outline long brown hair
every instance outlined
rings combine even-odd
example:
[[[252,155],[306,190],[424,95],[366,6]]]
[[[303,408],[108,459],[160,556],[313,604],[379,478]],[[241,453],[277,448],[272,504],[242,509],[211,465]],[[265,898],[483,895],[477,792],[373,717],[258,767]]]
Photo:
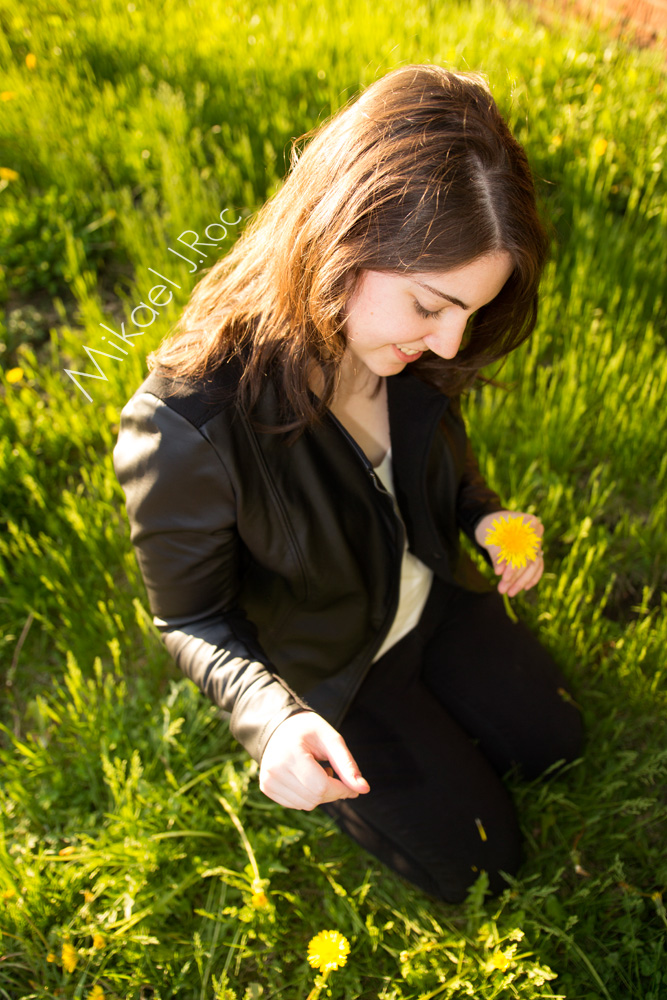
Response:
[[[511,134],[492,97],[483,75],[451,72],[434,64],[404,65],[381,78],[319,126],[292,142],[290,170],[284,183],[252,219],[231,250],[199,281],[172,334],[147,359],[152,370],[189,380],[203,378],[232,355],[244,358],[238,393],[241,404],[250,411],[260,395],[265,375],[271,370],[279,380],[285,416],[298,431],[319,417],[332,400],[346,347],[344,307],[363,269],[404,273],[450,270],[496,252],[508,251],[515,266],[500,294],[472,317],[461,348],[453,360],[442,359],[428,351],[410,370],[446,393],[457,393],[473,384],[481,368],[506,356],[530,335],[537,319],[538,285],[548,251],[548,237],[537,213],[534,185],[524,150]],[[308,389],[313,366],[319,367],[324,385],[317,398]],[[310,139],[301,151],[297,143]]]

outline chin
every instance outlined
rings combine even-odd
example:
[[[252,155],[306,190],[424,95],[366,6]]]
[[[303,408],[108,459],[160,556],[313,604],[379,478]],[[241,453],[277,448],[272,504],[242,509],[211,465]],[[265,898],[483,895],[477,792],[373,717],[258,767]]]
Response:
[[[407,366],[408,362],[402,360],[398,358],[391,358],[387,360],[384,360],[376,365],[373,370],[375,374],[385,376],[397,373],[401,371]]]

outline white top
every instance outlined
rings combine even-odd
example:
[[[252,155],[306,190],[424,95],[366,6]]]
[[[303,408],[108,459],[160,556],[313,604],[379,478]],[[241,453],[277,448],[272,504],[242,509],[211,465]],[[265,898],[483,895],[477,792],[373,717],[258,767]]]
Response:
[[[406,537],[401,568],[399,603],[393,623],[383,643],[372,662],[376,662],[388,649],[406,635],[418,623],[429,593],[434,572],[409,551]],[[391,447],[382,461],[374,470],[382,483],[395,499],[391,453]],[[397,503],[395,502],[396,510],[400,517]]]

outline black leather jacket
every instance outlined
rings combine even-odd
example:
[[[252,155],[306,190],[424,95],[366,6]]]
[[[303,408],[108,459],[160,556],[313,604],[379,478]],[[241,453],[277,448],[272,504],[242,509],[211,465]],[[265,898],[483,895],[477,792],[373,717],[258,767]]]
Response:
[[[270,377],[251,421],[232,401],[239,368],[234,362],[219,367],[214,384],[229,390],[227,402],[213,402],[206,389],[150,374],[123,409],[113,464],[125,494],[131,533],[155,622],[179,668],[230,716],[231,733],[258,762],[275,727],[300,708],[313,708],[335,727],[344,715],[394,620],[405,531],[411,551],[443,579],[480,592],[491,588],[459,546],[459,527],[472,539],[479,518],[503,508],[498,496],[486,486],[470,449],[457,398],[449,398],[405,370],[387,380],[394,483],[401,517],[362,450],[331,413],[289,445],[285,433],[258,432],[253,423],[277,423],[279,392]]]

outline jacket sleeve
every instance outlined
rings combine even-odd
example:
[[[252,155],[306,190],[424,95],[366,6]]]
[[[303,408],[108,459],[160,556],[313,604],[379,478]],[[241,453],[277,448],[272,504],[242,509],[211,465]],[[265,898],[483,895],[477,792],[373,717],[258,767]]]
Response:
[[[254,759],[260,760],[269,737],[280,723],[294,713],[308,707],[273,670],[257,639],[257,631],[238,606],[240,542],[237,530],[234,492],[221,458],[202,432],[152,393],[137,392],[122,410],[119,434],[113,455],[115,472],[124,492],[132,540],[146,588],[150,608],[167,649],[181,670],[216,704],[230,714],[230,731]]]
[[[485,515],[505,509],[499,497],[487,484],[481,473],[467,434],[461,410],[460,397],[451,400],[450,406],[463,429],[465,437],[465,458],[463,474],[460,481],[457,498],[457,516],[459,524],[480,554],[492,565],[492,561],[486,549],[478,545],[474,535],[477,524]]]

